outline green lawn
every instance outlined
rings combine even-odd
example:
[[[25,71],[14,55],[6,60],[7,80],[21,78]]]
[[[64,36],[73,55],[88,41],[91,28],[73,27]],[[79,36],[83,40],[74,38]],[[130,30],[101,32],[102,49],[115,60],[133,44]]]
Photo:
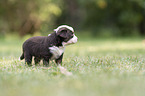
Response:
[[[25,66],[24,61],[19,61],[18,59],[21,54],[21,46],[24,40],[14,39],[10,39],[0,40],[0,96],[145,96],[145,42],[143,42],[143,39],[138,38],[130,39],[132,38],[126,39],[90,39],[86,40],[81,38],[76,44],[66,47],[63,62],[63,67],[68,68],[66,69],[74,74],[70,76],[63,75],[57,67],[54,62],[50,62],[50,68],[46,69],[42,68],[42,65],[29,67]]]

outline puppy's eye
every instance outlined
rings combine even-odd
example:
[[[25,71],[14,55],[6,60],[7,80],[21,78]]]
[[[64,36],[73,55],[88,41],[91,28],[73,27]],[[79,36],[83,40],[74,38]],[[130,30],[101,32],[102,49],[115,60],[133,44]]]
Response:
[[[72,35],[74,34],[70,31],[69,33]]]
[[[73,36],[73,32],[71,35],[71,38],[73,38],[74,34]]]

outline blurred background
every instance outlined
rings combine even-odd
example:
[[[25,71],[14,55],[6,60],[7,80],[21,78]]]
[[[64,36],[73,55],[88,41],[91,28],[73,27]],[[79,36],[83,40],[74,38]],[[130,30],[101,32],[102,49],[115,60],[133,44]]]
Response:
[[[141,36],[145,36],[145,1],[143,0],[0,0],[0,38],[4,38],[8,34],[16,34],[22,37],[28,34],[32,34],[32,35],[36,33],[42,34],[46,34],[51,33],[53,29],[60,25],[65,24],[72,26],[76,31],[77,35],[78,34],[94,37],[116,37]]]
[[[145,0],[0,0],[0,96],[49,96],[71,96],[145,96],[145,26]],[[29,67],[25,66],[24,61],[20,61],[17,59],[21,56],[22,50],[22,45],[24,41],[32,36],[46,36],[51,33],[52,33],[55,28],[62,24],[66,24],[72,26],[75,30],[76,35],[78,38],[77,44],[71,45],[66,48],[64,57],[62,65],[64,67],[69,71],[73,73],[73,75],[69,77],[65,76],[56,66],[54,62],[50,62],[50,69],[45,69],[41,68],[42,62],[40,67]]]

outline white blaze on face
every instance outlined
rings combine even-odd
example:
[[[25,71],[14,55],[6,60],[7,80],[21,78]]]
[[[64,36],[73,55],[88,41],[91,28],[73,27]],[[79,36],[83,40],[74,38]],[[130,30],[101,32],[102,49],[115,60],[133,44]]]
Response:
[[[67,25],[62,25],[57,28],[53,30],[57,33],[59,30],[59,29],[64,28],[66,28],[72,31],[73,33],[74,31],[75,30],[71,27]]]
[[[72,37],[69,41],[61,43],[63,44],[63,46],[76,43],[78,38],[74,35],[73,38]]]

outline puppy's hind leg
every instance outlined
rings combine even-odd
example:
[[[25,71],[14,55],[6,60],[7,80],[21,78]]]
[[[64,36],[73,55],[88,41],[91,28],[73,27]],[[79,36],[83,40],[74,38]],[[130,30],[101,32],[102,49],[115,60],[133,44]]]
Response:
[[[38,65],[40,62],[41,58],[37,57],[34,58],[35,64],[36,65]]]
[[[25,64],[28,64],[28,66],[32,66],[31,61],[32,63],[32,56],[28,53],[24,53],[25,60]]]

